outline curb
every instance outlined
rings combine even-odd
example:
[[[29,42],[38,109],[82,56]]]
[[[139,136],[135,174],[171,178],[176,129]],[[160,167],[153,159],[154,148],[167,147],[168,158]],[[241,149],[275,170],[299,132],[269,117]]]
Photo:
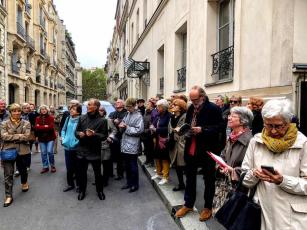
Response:
[[[138,157],[138,162],[148,178],[150,182],[159,195],[169,212],[172,217],[181,230],[187,230],[201,230],[199,229],[205,230],[209,229],[205,222],[199,222],[199,215],[197,210],[194,206],[194,211],[189,213],[183,218],[176,218],[175,215],[176,211],[182,206],[184,202],[183,197],[184,197],[184,193],[180,191],[176,192],[173,192],[172,189],[175,185],[170,182],[167,184],[162,186],[158,185],[158,180],[151,180],[151,178],[155,173],[153,167],[146,167],[144,164],[145,160],[145,156],[143,155]]]

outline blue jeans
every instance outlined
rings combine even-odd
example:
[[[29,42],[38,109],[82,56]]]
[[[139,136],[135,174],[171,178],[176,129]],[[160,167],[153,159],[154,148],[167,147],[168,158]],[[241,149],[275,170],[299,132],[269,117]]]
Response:
[[[41,151],[41,155],[43,166],[43,168],[49,168],[49,163],[51,167],[55,165],[54,158],[54,151],[53,153],[54,145],[54,141],[50,141],[48,142],[39,142],[40,147]]]

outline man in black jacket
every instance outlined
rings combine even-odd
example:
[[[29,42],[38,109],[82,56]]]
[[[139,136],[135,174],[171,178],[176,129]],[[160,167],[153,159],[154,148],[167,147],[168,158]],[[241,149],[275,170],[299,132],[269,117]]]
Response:
[[[76,129],[76,137],[80,140],[79,145],[77,149],[77,178],[79,186],[79,191],[78,200],[82,200],[85,198],[85,194],[87,185],[87,174],[88,164],[91,163],[94,171],[96,188],[97,194],[100,200],[106,199],[103,192],[103,182],[101,172],[101,142],[107,139],[108,135],[108,130],[107,121],[101,118],[99,114],[100,102],[96,99],[90,99],[87,107],[88,111],[86,115],[81,116]]]
[[[115,104],[116,111],[110,113],[109,117],[115,126],[118,132],[116,134],[115,138],[111,144],[110,145],[112,158],[116,163],[117,172],[117,176],[114,180],[121,180],[123,177],[124,172],[123,159],[120,148],[121,138],[122,140],[122,134],[119,130],[119,129],[118,125],[122,122],[123,118],[127,115],[127,110],[124,108],[125,104],[123,100],[119,99],[118,99]]]
[[[176,212],[176,217],[180,218],[186,215],[190,211],[192,211],[196,198],[196,179],[198,166],[203,168],[205,184],[204,199],[205,199],[204,210],[201,212],[199,220],[204,221],[208,220],[212,215],[212,207],[215,190],[215,163],[206,152],[209,151],[216,153],[220,150],[219,136],[223,122],[220,108],[210,102],[203,89],[198,86],[194,86],[190,92],[190,99],[192,104],[188,109],[185,122],[191,125],[191,129],[186,138],[185,150],[184,155],[186,163],[186,188],[184,197],[185,203],[183,207]]]

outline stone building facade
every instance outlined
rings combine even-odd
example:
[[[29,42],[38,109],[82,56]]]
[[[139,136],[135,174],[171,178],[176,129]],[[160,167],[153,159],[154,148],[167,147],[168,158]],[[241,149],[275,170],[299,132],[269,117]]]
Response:
[[[43,104],[56,106],[67,103],[66,95],[67,87],[66,81],[67,73],[66,69],[67,57],[65,53],[67,49],[66,37],[67,31],[62,20],[60,20],[57,12],[52,0],[10,0],[5,2],[7,3],[7,55],[6,59],[7,77],[7,81],[6,86],[7,90],[5,98],[9,104],[15,102],[19,103],[28,102],[33,102],[37,105]],[[74,52],[75,57],[73,61],[78,61]]]
[[[288,98],[293,101],[296,112],[300,119],[303,129],[307,132],[307,106],[303,99],[307,97],[307,48],[306,44],[307,34],[307,28],[304,23],[307,12],[307,1],[303,0],[256,0],[207,0],[203,1],[183,0],[118,0],[117,8],[115,17],[116,21],[113,37],[108,53],[108,60],[106,66],[108,71],[109,93],[110,99],[124,95],[145,99],[157,95],[168,97],[173,94],[182,93],[187,94],[189,89],[194,85],[202,85],[211,99],[220,94],[227,95],[238,94],[242,95],[245,102],[249,96],[259,96],[266,99],[273,98]]]
[[[6,36],[7,32],[6,34],[7,26],[6,27],[7,22],[7,7],[6,0],[0,0],[0,98],[4,98],[6,94],[6,87],[5,87],[7,83],[6,82],[6,65],[5,67],[6,59],[6,40],[7,42]]]

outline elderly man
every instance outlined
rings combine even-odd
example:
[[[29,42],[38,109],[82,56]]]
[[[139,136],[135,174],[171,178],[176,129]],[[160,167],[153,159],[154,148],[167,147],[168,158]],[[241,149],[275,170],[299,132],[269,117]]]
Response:
[[[4,121],[8,119],[9,118],[9,114],[6,110],[6,102],[2,99],[0,99],[0,124]]]
[[[110,113],[109,117],[115,126],[117,130],[117,132],[113,141],[110,146],[112,156],[115,161],[117,165],[117,176],[114,180],[121,180],[123,177],[124,170],[123,161],[123,157],[121,153],[120,147],[120,143],[122,138],[122,134],[123,133],[119,132],[119,128],[118,125],[122,122],[123,118],[127,115],[127,111],[125,108],[125,104],[123,100],[119,99],[118,99],[115,104],[115,109],[117,110],[111,113]]]
[[[194,86],[191,90],[189,96],[192,104],[188,109],[185,122],[186,123],[191,125],[191,129],[186,138],[186,143],[184,152],[184,156],[186,163],[186,188],[184,197],[185,203],[183,207],[176,212],[176,217],[180,218],[184,216],[189,212],[192,211],[196,198],[196,180],[198,167],[203,167],[205,186],[204,197],[205,201],[204,208],[201,213],[199,220],[204,221],[208,220],[212,215],[212,208],[215,189],[215,163],[206,152],[209,151],[216,153],[219,149],[219,143],[217,142],[221,129],[222,119],[221,110],[214,104],[209,101],[204,90],[198,86]]]
[[[81,116],[76,129],[76,137],[80,140],[79,145],[77,148],[77,171],[76,173],[79,186],[79,191],[78,200],[83,200],[85,196],[87,184],[87,174],[88,164],[91,163],[94,171],[96,188],[97,194],[100,200],[103,200],[105,197],[103,191],[103,182],[101,172],[101,142],[107,139],[108,135],[108,129],[107,120],[102,119],[99,113],[100,103],[98,99],[90,99],[88,103],[87,110],[88,108],[87,114]]]

